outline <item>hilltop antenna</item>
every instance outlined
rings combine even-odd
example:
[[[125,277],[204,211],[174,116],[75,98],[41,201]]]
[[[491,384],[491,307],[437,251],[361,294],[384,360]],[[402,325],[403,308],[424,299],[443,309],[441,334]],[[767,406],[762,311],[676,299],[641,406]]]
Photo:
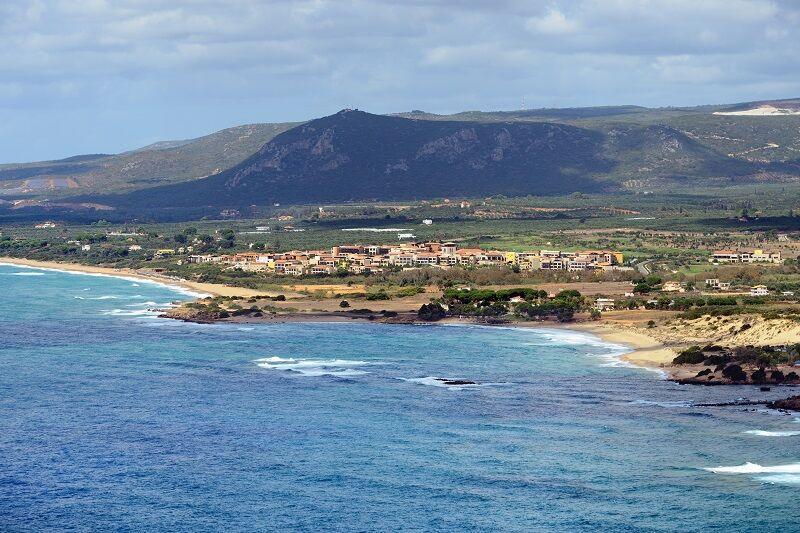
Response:
[[[521,102],[521,110],[525,110],[526,108],[525,101],[525,97],[523,94]]]

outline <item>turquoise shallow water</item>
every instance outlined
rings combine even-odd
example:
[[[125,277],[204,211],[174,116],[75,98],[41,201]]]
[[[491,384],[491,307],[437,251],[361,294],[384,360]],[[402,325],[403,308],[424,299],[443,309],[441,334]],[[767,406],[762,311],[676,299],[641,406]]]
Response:
[[[690,407],[699,402],[785,396],[788,390],[761,393],[754,388],[684,387],[660,380],[658,373],[621,366],[615,358],[622,349],[576,332],[471,327],[346,324],[195,325],[155,318],[148,310],[187,297],[168,288],[129,280],[0,266],[0,530],[320,530],[697,531],[797,531],[800,484],[800,424],[791,416],[771,412]],[[480,386],[446,387],[436,377],[475,380]],[[705,468],[730,467],[714,473]]]

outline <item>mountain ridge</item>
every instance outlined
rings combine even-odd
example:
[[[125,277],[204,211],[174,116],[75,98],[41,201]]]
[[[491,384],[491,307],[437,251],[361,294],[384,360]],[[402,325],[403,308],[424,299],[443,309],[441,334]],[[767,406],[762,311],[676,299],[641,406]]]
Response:
[[[798,98],[685,108],[669,107],[614,106],[486,112],[476,110],[441,116],[417,110],[389,115],[375,115],[351,109],[306,122],[242,125],[194,139],[160,142],[119,154],[88,154],[55,161],[0,166],[0,199],[26,199],[25,206],[52,200],[57,202],[104,204],[134,213],[182,206],[229,207],[277,203],[307,203],[479,196],[494,194],[517,195],[580,192],[673,190],[683,186],[720,186],[745,182],[800,181],[800,116],[728,115],[727,111],[746,111],[766,104],[789,108],[798,104]]]
[[[447,195],[474,196],[493,194],[561,194],[578,190],[599,192],[613,187],[587,177],[598,169],[608,169],[613,164],[599,155],[603,140],[601,134],[563,124],[539,123],[484,124],[454,121],[423,121],[367,113],[355,110],[344,110],[336,114],[311,121],[277,136],[246,160],[226,171],[192,183],[191,188],[179,184],[141,191],[117,199],[107,198],[99,200],[126,205],[179,206],[202,205],[204,200],[213,199],[215,205],[231,207],[253,204],[325,202],[360,200],[409,200]]]

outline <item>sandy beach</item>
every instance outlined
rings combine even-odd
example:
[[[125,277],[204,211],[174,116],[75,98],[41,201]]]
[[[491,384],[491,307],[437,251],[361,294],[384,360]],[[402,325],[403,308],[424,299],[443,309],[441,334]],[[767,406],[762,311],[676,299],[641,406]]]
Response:
[[[204,296],[239,296],[243,297],[262,296],[271,296],[272,293],[250,289],[216,284],[195,282],[179,278],[164,276],[157,273],[140,270],[83,265],[75,263],[44,261],[5,257],[0,257],[0,264],[8,264],[35,268],[50,269],[71,272],[76,272],[137,279],[181,288],[181,289]]]
[[[637,331],[628,330],[618,326],[605,323],[578,323],[566,326],[571,329],[592,333],[606,341],[631,347],[634,351],[622,356],[622,359],[639,366],[652,367],[669,366],[677,355],[674,350],[665,346],[658,339]]]

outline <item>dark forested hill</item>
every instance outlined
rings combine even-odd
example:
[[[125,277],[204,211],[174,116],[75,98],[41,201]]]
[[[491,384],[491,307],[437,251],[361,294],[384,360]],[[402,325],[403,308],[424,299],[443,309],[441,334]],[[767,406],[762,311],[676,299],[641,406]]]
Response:
[[[602,155],[604,136],[599,132],[557,123],[479,123],[419,120],[370,114],[354,110],[344,110],[334,115],[315,120],[281,134],[263,146],[258,152],[227,171],[191,183],[160,187],[100,201],[125,205],[174,206],[214,205],[227,206],[273,203],[335,202],[372,199],[391,200],[428,198],[452,195],[460,196],[549,194],[610,189],[614,187],[593,177],[611,170],[615,164]]]

